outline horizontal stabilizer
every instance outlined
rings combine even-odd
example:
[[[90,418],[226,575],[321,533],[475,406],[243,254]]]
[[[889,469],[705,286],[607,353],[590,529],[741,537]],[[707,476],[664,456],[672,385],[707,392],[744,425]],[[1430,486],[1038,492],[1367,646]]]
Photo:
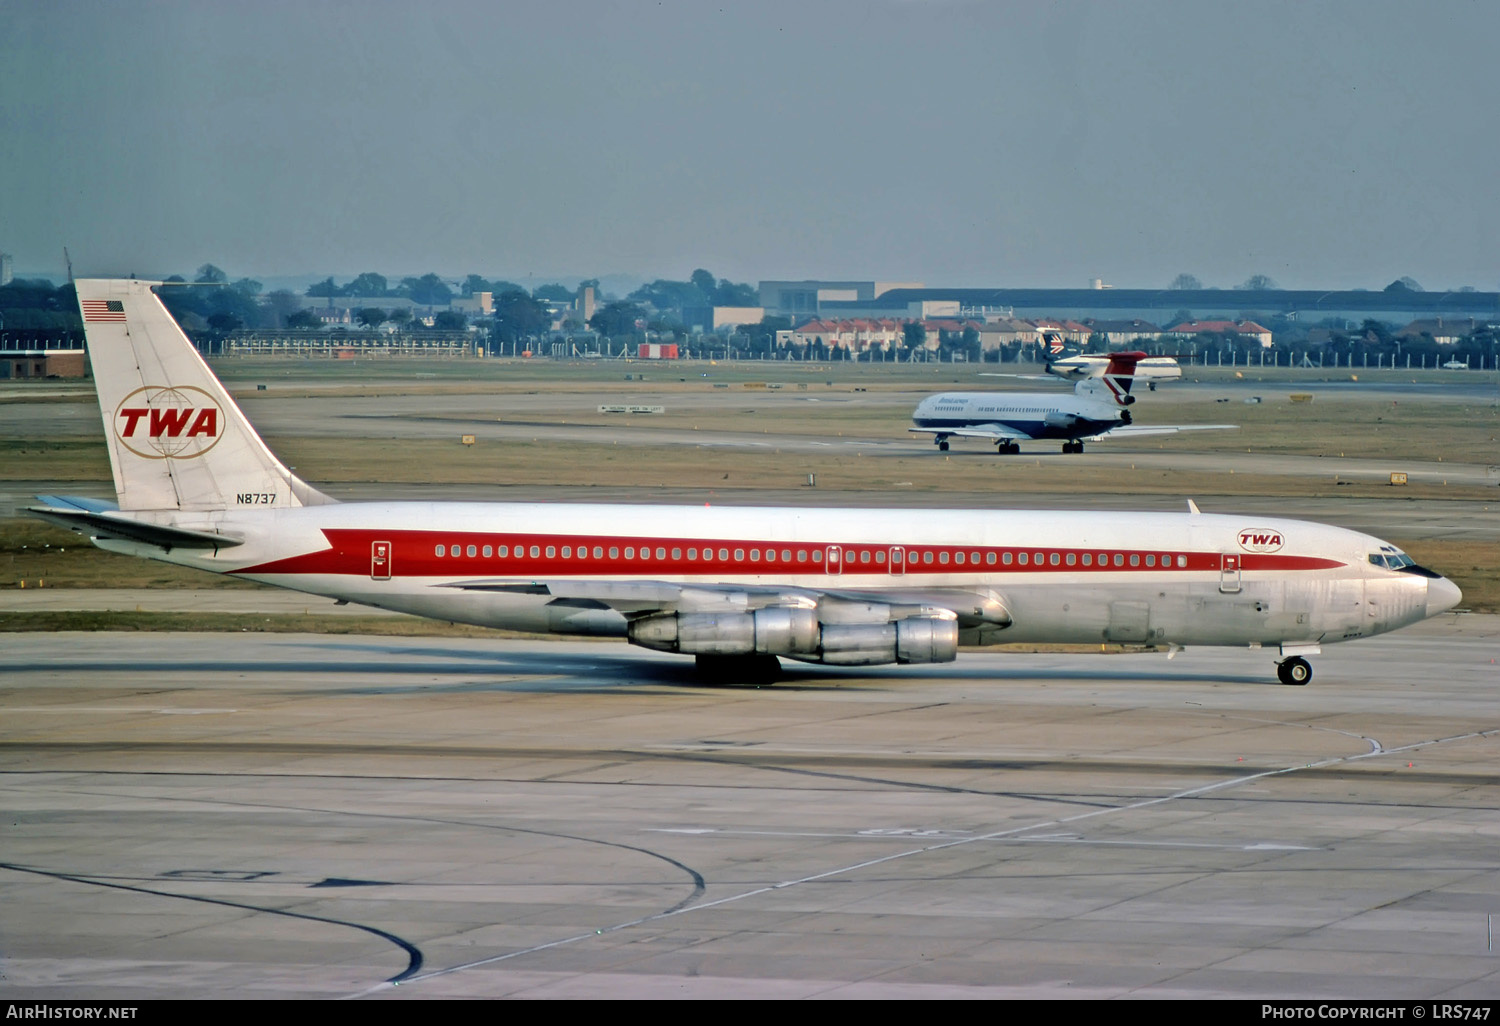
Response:
[[[135,519],[114,509],[112,504],[100,500],[50,496],[38,496],[47,506],[27,507],[26,512],[41,519],[92,537],[117,539],[142,543],[162,548],[169,551],[175,548],[198,549],[217,549],[241,545],[243,540],[227,535],[151,523]]]

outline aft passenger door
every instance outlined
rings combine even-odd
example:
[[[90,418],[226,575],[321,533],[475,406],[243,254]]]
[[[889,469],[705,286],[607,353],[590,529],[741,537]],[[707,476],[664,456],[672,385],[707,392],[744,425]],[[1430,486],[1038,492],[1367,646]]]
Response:
[[[374,580],[391,580],[391,543],[387,541],[376,541],[372,543],[370,576]]]
[[[1223,553],[1221,559],[1219,589],[1220,593],[1239,593],[1241,589],[1241,560],[1239,555],[1234,553]]]
[[[899,546],[894,546],[889,549],[889,572],[893,575],[903,575],[905,567],[905,551],[903,547]]]

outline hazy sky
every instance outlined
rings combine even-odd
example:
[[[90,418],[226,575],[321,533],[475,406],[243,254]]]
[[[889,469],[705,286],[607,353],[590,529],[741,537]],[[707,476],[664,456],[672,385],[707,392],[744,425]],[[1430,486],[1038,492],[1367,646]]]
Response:
[[[1481,2],[856,2],[606,2],[0,0],[0,249],[14,255],[17,272],[59,272],[67,245],[78,274],[184,274],[211,260],[235,276],[473,273],[536,284],[564,276],[686,277],[697,266],[737,281],[801,277],[918,280],[931,285],[1080,287],[1095,275],[1119,287],[1163,287],[1180,271],[1228,288],[1259,272],[1290,288],[1380,287],[1407,274],[1427,288],[1500,288],[1500,83],[1495,70],[1500,4]]]

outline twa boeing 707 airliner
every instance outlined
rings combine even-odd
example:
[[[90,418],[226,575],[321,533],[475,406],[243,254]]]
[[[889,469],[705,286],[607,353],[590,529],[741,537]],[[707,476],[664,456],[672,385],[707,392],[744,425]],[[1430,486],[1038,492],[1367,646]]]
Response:
[[[91,537],[99,547],[388,610],[490,627],[564,634],[622,636],[637,646],[695,656],[705,677],[724,683],[756,683],[775,676],[779,657],[842,666],[951,661],[961,645],[1020,642],[1235,646],[1276,650],[1281,681],[1303,685],[1321,645],[1388,632],[1455,606],[1459,588],[1375,537],[1320,524],[1275,518],[1187,513],[849,509],[452,502],[336,502],[297,478],[271,453],[163,306],[148,281],[83,279],[76,283],[112,464],[117,502],[47,496],[31,512]]]

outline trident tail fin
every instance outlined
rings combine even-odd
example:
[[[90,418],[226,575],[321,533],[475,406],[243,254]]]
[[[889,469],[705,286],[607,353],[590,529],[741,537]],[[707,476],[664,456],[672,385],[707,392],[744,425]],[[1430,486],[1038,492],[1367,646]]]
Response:
[[[1110,400],[1123,407],[1136,401],[1130,393],[1138,363],[1147,357],[1146,352],[1124,352],[1110,354],[1107,366],[1101,376],[1088,378],[1074,386],[1077,393],[1100,399]]]
[[[87,339],[90,363],[101,408],[120,510],[217,510],[246,505],[278,507],[322,504],[333,501],[298,479],[270,452],[154,292],[155,281],[80,279],[75,283]]]

